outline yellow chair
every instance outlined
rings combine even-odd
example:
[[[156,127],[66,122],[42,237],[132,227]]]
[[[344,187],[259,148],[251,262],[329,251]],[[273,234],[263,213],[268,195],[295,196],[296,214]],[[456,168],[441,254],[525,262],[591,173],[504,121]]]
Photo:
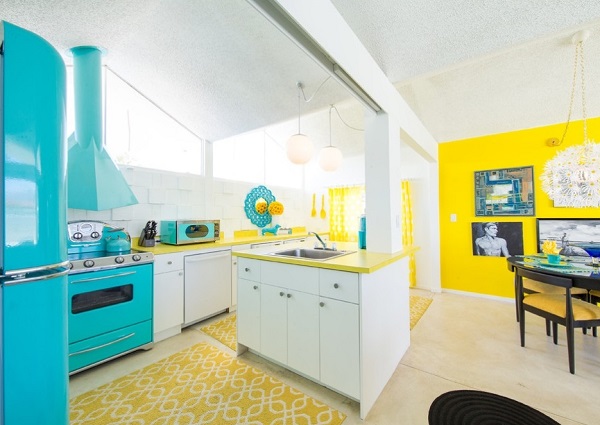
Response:
[[[589,292],[590,298],[590,302],[595,303],[593,304],[600,303],[600,290],[590,290]]]
[[[571,278],[549,275],[520,268],[516,268],[517,303],[520,332],[521,346],[525,347],[525,311],[532,313],[552,322],[553,339],[554,345],[558,342],[557,329],[558,323],[566,328],[569,368],[570,373],[575,374],[574,347],[574,328],[580,328],[585,329],[589,327],[595,328],[600,325],[600,307],[573,297],[571,292],[573,288],[573,282]],[[524,278],[563,289],[566,293],[534,293],[525,297],[523,282]]]
[[[560,294],[564,295],[566,292],[564,288],[551,285],[526,278],[523,278],[523,292],[526,294],[542,293],[547,294]],[[589,296],[587,290],[583,288],[572,288],[571,295],[587,301]],[[551,336],[550,320],[546,320],[546,335]],[[586,334],[586,329],[584,328],[582,333]],[[518,320],[518,312],[517,314],[517,322]]]

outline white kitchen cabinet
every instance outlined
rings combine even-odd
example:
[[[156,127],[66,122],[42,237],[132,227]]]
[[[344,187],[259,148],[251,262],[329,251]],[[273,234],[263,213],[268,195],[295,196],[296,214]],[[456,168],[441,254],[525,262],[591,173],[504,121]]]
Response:
[[[288,288],[269,285],[262,283],[261,288],[260,300],[261,304],[260,325],[261,343],[260,353],[281,363],[285,364],[299,372],[314,378],[319,379],[319,295],[295,291]]]
[[[238,257],[232,254],[231,259],[231,306],[230,310],[233,311],[237,309],[237,267]],[[246,244],[244,245],[239,245],[235,246],[235,250],[244,250],[251,249],[251,244]]]
[[[155,256],[154,269],[154,304],[153,310],[154,331],[154,343],[177,334],[181,332],[181,326],[183,322],[184,310],[183,302],[184,296],[184,268],[183,253],[176,253],[172,254],[163,254]]]
[[[231,249],[209,251],[184,256],[184,327],[214,315],[227,310],[231,307]]]
[[[317,295],[289,290],[287,300],[287,330],[288,334],[287,343],[287,365],[296,370],[306,375],[318,380],[320,370],[319,366],[320,362],[319,325],[319,299]]]
[[[320,380],[324,384],[357,399],[360,399],[360,366],[359,355],[360,351],[359,330],[359,305],[329,298],[320,297]]]
[[[260,333],[261,337],[260,342],[260,352],[268,357],[284,364],[287,364],[287,307],[286,290],[284,288],[263,284],[261,285],[260,308]]]
[[[257,351],[261,350],[260,339],[260,335],[261,293],[261,284],[258,282],[239,278],[237,283],[238,287],[239,303],[237,311],[237,339],[238,343]]]
[[[240,298],[238,304],[238,341],[266,357],[285,365],[294,370],[352,397],[359,399],[360,393],[359,335],[358,274],[244,258],[239,258],[238,269]],[[260,322],[259,343],[245,344],[256,339],[256,313]],[[257,314],[257,295],[261,304]],[[252,321],[252,326],[247,325],[246,320]],[[249,293],[242,296],[242,291]],[[249,289],[256,287],[253,292]]]

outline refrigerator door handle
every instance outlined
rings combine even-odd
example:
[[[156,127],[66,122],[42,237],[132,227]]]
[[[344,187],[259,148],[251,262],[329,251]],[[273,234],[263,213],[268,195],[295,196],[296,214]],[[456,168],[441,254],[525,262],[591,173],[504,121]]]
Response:
[[[0,279],[9,278],[9,279],[14,278],[10,276],[41,273],[55,269],[69,268],[69,260],[58,263],[45,265],[42,266],[23,269],[11,270],[8,271],[4,274],[0,275]]]
[[[70,270],[68,266],[68,261],[54,265],[39,267],[39,268],[15,271],[12,271],[8,274],[0,276],[0,284],[7,286],[33,282],[57,278],[68,274]]]

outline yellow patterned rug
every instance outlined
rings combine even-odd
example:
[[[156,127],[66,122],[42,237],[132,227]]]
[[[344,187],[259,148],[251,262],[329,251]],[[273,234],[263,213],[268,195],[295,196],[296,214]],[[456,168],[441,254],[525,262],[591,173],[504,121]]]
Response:
[[[237,350],[236,325],[236,314],[232,314],[223,319],[201,328],[201,331],[214,338],[233,350]],[[431,303],[433,299],[425,297],[410,295],[410,329],[412,329],[423,315]]]
[[[410,329],[412,330],[416,324],[423,315],[433,300],[430,298],[418,296],[412,296],[411,294],[409,303],[410,305]]]
[[[237,350],[236,318],[236,314],[232,314],[221,320],[201,328],[199,329],[203,332],[217,340],[233,350]]]
[[[201,343],[77,397],[70,402],[70,425],[181,425],[204,424],[216,425],[235,424],[309,425],[314,424],[340,425],[346,418],[344,414],[312,398],[206,343]]]

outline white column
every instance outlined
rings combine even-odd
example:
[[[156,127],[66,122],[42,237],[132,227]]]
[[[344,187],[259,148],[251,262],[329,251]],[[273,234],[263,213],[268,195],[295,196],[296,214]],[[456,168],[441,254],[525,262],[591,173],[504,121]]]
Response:
[[[400,164],[400,125],[388,114],[381,112],[366,121],[365,138],[365,176],[367,231],[367,251],[390,253],[395,252],[402,248],[401,233],[401,187]]]

